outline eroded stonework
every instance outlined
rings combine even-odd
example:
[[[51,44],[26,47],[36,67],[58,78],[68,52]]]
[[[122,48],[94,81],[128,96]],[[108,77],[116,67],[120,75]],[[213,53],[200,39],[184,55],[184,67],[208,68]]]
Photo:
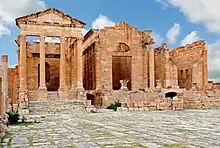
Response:
[[[203,108],[216,107],[220,106],[220,94],[216,84],[208,83],[207,66],[207,51],[205,47],[205,41],[197,41],[185,46],[172,49],[168,48],[164,42],[161,47],[155,48],[150,30],[140,31],[134,27],[122,21],[118,22],[114,27],[108,27],[98,30],[90,30],[83,38],[82,31],[85,23],[69,16],[55,9],[47,9],[47,10],[16,19],[16,23],[20,29],[20,34],[16,42],[18,46],[18,66],[13,69],[9,69],[9,92],[10,104],[16,104],[20,108],[29,108],[40,101],[79,101],[87,106],[101,108],[108,106],[111,103],[119,100],[122,104],[122,108],[126,110],[136,110],[143,109],[147,110],[195,108]],[[54,43],[48,43],[45,37],[58,37],[60,42]],[[39,37],[39,41],[27,41],[27,36],[35,36]]]
[[[7,55],[3,55],[1,58],[0,71],[0,116],[2,116],[5,112],[7,108],[8,104],[8,89],[9,91],[8,86],[8,57]]]

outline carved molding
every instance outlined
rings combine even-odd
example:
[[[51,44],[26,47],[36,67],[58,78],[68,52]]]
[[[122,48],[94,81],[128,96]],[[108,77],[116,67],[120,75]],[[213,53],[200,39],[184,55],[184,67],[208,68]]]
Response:
[[[131,49],[130,48],[127,44],[123,43],[119,43],[117,46],[115,51],[113,52],[127,52]]]

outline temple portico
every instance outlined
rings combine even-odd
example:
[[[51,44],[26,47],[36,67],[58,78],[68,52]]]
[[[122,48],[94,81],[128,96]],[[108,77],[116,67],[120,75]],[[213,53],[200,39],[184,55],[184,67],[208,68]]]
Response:
[[[77,82],[76,89],[82,89],[82,33],[82,29],[85,23],[66,15],[62,13],[55,9],[49,9],[41,13],[16,19],[16,23],[20,30],[20,34],[18,38],[17,44],[19,45],[19,77],[20,81],[19,88],[19,100],[20,104],[30,98],[28,92],[30,90],[35,91],[36,91],[35,96],[40,100],[48,100],[47,94],[48,90],[46,82],[47,77],[46,64],[48,56],[50,53],[46,47],[49,43],[45,43],[45,39],[49,37],[54,37],[59,38],[59,48],[57,54],[59,61],[59,71],[58,69],[59,77],[59,89],[57,90],[59,93],[59,100],[68,100],[68,92],[71,87],[67,86],[67,70],[69,65],[76,71],[71,70],[78,75],[70,75],[74,81],[70,81],[70,83],[75,81]],[[30,58],[30,54],[39,56],[39,59],[38,86],[33,88],[28,80],[28,71],[30,71],[32,65],[28,62],[28,58]],[[39,38],[38,43],[40,47],[33,50],[27,47],[28,43],[26,39],[30,36],[34,36]],[[68,65],[68,57],[72,57],[71,58],[73,62]],[[76,50],[76,54],[72,54],[75,50]],[[70,50],[74,50],[73,52]],[[73,55],[67,55],[71,54]]]

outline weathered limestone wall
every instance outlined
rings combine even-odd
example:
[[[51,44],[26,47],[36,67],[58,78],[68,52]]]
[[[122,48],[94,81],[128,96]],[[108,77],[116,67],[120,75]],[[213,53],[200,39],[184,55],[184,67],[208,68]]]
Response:
[[[205,42],[203,41],[197,41],[183,47],[174,48],[171,52],[171,59],[176,66],[177,64],[178,70],[178,83],[180,87],[181,88],[185,88],[189,89],[192,87],[192,83],[197,83],[197,87],[198,85],[199,89],[203,89],[206,87],[207,87],[208,80],[207,75],[207,52],[205,48]]]
[[[122,107],[134,109],[138,109],[139,108],[147,110],[156,110],[173,109],[177,110],[179,109],[183,109],[183,97],[181,96],[176,97],[175,100],[171,100],[170,98],[165,98],[165,97],[162,93],[162,95],[156,91],[107,91],[100,96],[102,97],[95,97],[96,100],[93,102],[97,102],[100,104],[96,104],[97,106],[101,104],[98,102],[101,102],[102,106],[103,107],[107,107],[110,103],[114,103],[116,101],[120,101],[118,102],[122,103]]]
[[[144,63],[143,67],[144,65],[143,69],[144,67],[143,72],[144,72],[143,75],[143,87],[146,89],[150,88],[149,87],[149,54],[146,50],[144,53]]]
[[[156,81],[159,80],[161,81],[162,85],[163,88],[167,87],[165,86],[166,84],[166,73],[168,70],[167,68],[166,70],[166,65],[169,59],[169,58],[168,56],[168,60],[166,56],[166,51],[162,49],[163,50],[155,51],[155,79]]]
[[[220,92],[219,90],[215,91],[207,91],[203,92],[199,91],[191,91],[189,90],[184,93],[184,108],[187,109],[207,109],[211,108],[220,107]]]
[[[8,106],[8,57],[7,55],[3,55],[1,58],[0,73],[0,115],[2,115],[6,110]]]
[[[105,89],[111,90],[112,88],[112,56],[132,56],[131,68],[131,80],[132,90],[137,90],[143,88],[144,88],[144,76],[143,72],[144,68],[144,59],[143,57],[145,49],[143,49],[142,40],[142,33],[140,32],[136,29],[123,22],[119,22],[115,27],[106,27],[105,29],[101,29],[100,32],[100,47],[99,45],[101,56],[101,75],[102,79],[101,80],[103,85]],[[119,43],[123,43],[129,46],[130,50],[128,51],[117,51],[117,46]]]
[[[93,72],[95,76],[95,78],[93,77],[94,82],[96,86],[95,87],[96,89],[100,89],[102,88],[101,81],[101,55],[102,57],[100,49],[101,46],[99,40],[99,31],[97,30],[92,30],[84,37],[83,46],[83,53],[87,53],[85,51],[92,48],[95,56],[92,63],[94,67],[93,68]],[[84,60],[83,64],[84,64],[84,74],[83,79],[85,79],[86,75],[85,74],[85,66],[89,64],[88,63],[86,64],[85,62],[87,61],[88,62],[86,59],[86,54],[83,54]],[[84,80],[84,86],[86,81]]]
[[[16,71],[16,69],[14,68],[8,68],[8,102],[10,105],[13,101],[13,90],[15,89],[14,86]]]
[[[159,80],[162,84],[162,88],[177,88],[178,86],[178,71],[177,67],[170,59],[170,55],[168,49],[165,47],[162,46],[166,46],[164,43],[161,47],[155,50],[155,80],[157,81]]]

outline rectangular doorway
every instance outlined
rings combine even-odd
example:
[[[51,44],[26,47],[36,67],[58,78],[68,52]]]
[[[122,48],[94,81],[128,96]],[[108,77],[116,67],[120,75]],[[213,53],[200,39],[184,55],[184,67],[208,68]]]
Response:
[[[131,90],[131,63],[132,57],[130,56],[112,56],[112,80],[113,90],[119,90],[121,87],[120,80],[129,80],[128,85],[127,85],[129,90]]]

